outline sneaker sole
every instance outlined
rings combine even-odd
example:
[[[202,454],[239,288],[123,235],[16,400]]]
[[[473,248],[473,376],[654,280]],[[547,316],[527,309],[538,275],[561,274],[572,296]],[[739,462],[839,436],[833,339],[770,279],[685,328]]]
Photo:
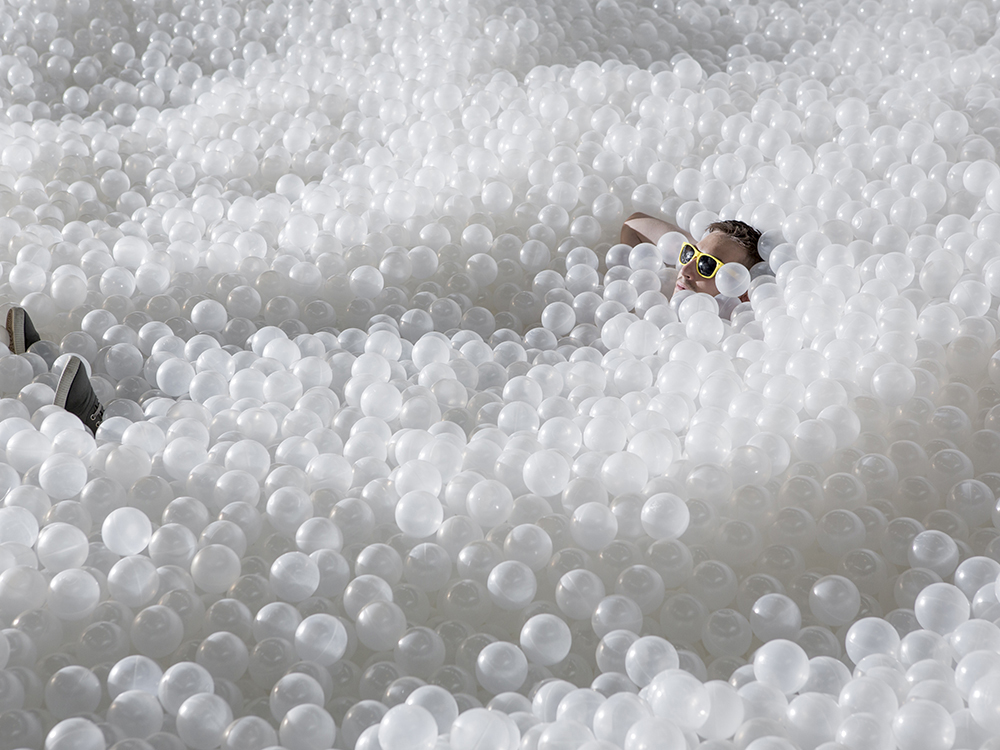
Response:
[[[59,407],[65,409],[70,389],[82,363],[79,358],[73,357],[68,361],[58,382],[54,401],[53,404]]]
[[[21,355],[26,351],[24,331],[24,310],[19,307],[12,307],[8,312],[6,323],[6,328],[10,339],[11,351],[15,354]]]

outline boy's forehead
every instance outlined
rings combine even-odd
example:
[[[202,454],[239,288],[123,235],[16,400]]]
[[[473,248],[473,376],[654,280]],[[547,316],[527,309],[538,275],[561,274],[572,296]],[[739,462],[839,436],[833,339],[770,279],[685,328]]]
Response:
[[[716,231],[706,234],[698,244],[699,249],[704,252],[714,255],[722,259],[720,254],[725,254],[735,259],[743,256],[746,252],[744,247],[736,240],[723,232]]]

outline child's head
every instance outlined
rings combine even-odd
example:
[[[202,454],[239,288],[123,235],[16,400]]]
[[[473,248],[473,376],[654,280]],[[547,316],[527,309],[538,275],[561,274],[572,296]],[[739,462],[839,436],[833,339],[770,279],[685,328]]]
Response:
[[[697,249],[701,255],[711,256],[717,262],[706,261],[696,254],[678,267],[677,288],[715,295],[719,294],[713,273],[723,264],[734,262],[742,264],[749,268],[762,261],[757,249],[760,232],[744,222],[733,220],[715,222],[709,226],[706,234],[697,245]],[[707,265],[712,267],[711,278],[706,278],[699,270],[700,259],[703,271]]]

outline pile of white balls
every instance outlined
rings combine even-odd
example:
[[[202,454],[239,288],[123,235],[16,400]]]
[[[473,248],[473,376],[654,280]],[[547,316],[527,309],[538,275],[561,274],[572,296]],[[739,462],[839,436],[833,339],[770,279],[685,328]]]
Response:
[[[25,307],[45,340],[0,360],[0,750],[972,750],[1000,748],[1000,326],[1000,51],[995,0],[765,3],[721,0],[323,1],[10,0],[0,10],[0,299]],[[699,238],[714,221],[738,219],[761,229],[761,265],[721,269],[718,297],[673,290],[681,233],[632,247],[617,243],[622,221],[635,211],[663,218]],[[83,357],[107,415],[95,437],[52,400],[68,355]]]

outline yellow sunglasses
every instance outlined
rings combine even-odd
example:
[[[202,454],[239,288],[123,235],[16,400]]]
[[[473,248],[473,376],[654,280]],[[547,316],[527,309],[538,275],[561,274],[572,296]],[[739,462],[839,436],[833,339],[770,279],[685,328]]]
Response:
[[[684,266],[693,259],[697,258],[696,268],[699,275],[706,279],[710,279],[714,277],[723,264],[723,262],[714,256],[701,252],[697,247],[690,243],[684,242],[681,247],[678,259],[679,265]]]

